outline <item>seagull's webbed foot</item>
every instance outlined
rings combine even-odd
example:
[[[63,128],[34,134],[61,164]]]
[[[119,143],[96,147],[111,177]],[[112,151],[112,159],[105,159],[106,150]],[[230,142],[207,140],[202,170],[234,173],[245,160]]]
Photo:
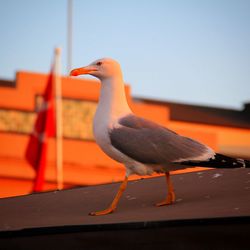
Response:
[[[89,215],[94,216],[106,215],[111,213],[116,209],[108,208],[106,209],[101,211],[91,212],[90,211]]]
[[[94,216],[106,215],[112,213],[116,208],[120,198],[122,194],[126,188],[128,180],[128,177],[126,176],[119,189],[111,205],[107,209],[95,212],[90,212],[89,215]]]
[[[172,192],[169,192],[166,199],[161,202],[156,203],[155,205],[158,207],[172,204],[175,202],[175,194],[172,190]]]
[[[175,195],[172,183],[170,179],[170,174],[167,172],[165,173],[168,190],[168,193],[166,199],[161,202],[155,204],[157,207],[167,205],[173,204],[175,201]]]

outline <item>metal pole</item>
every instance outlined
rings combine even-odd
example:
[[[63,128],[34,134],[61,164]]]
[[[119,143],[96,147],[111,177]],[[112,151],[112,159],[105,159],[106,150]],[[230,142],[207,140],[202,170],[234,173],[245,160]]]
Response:
[[[73,0],[68,0],[67,13],[68,13],[67,18],[67,42],[68,40],[67,49],[67,58],[68,56],[67,65],[67,74],[72,68],[72,39],[73,31],[72,27],[73,23]]]
[[[62,98],[60,68],[61,70],[61,49],[56,47],[55,52],[55,67],[54,65],[55,73],[55,85],[56,105],[56,159],[57,179],[57,189],[59,190],[63,189],[63,159],[62,138]]]

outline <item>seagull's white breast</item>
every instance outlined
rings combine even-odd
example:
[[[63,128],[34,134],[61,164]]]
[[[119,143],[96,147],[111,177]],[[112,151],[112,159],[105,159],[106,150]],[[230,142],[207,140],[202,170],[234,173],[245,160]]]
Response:
[[[131,111],[128,106],[125,95],[124,90],[124,84],[122,81],[118,81],[106,80],[106,82],[102,80],[101,91],[98,105],[94,119],[93,129],[94,135],[96,142],[106,154],[115,160],[124,163],[126,160],[126,156],[112,146],[109,135],[109,131],[113,128],[119,119],[121,117],[127,114]]]

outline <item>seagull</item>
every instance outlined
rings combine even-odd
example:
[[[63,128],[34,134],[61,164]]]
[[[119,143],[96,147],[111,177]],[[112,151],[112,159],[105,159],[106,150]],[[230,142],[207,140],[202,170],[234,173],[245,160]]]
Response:
[[[182,169],[192,166],[210,167],[219,168],[241,168],[250,167],[250,161],[232,158],[215,152],[208,146],[190,138],[182,136],[169,129],[151,121],[138,116],[133,113],[128,104],[125,93],[125,87],[121,68],[118,62],[109,58],[104,58],[95,61],[87,66],[74,69],[70,72],[70,76],[75,76],[89,74],[99,79],[101,83],[101,89],[100,96],[96,112],[94,117],[93,128],[94,136],[97,143],[104,152],[110,157],[116,161],[122,163],[126,169],[125,177],[113,201],[109,207],[101,211],[91,212],[90,215],[105,215],[113,212],[117,207],[119,200],[127,186],[129,176],[133,174],[142,175],[150,175],[154,172],[159,173],[165,173],[168,192],[164,200],[156,204],[156,206],[171,205],[175,200],[175,192],[170,177],[170,171]]]

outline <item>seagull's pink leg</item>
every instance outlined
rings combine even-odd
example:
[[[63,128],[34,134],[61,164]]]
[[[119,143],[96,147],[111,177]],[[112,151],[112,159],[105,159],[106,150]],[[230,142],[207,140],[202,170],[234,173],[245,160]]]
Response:
[[[115,210],[120,199],[123,193],[126,188],[128,180],[128,177],[126,176],[121,185],[120,186],[120,187],[113,201],[110,206],[106,209],[101,211],[93,212],[92,212],[88,215],[96,216],[101,215],[105,215],[111,213]]]
[[[171,181],[169,172],[167,172],[165,173],[166,179],[168,190],[167,196],[165,200],[156,204],[156,206],[160,206],[169,205],[173,203],[174,203],[175,199],[175,195],[172,182]]]

